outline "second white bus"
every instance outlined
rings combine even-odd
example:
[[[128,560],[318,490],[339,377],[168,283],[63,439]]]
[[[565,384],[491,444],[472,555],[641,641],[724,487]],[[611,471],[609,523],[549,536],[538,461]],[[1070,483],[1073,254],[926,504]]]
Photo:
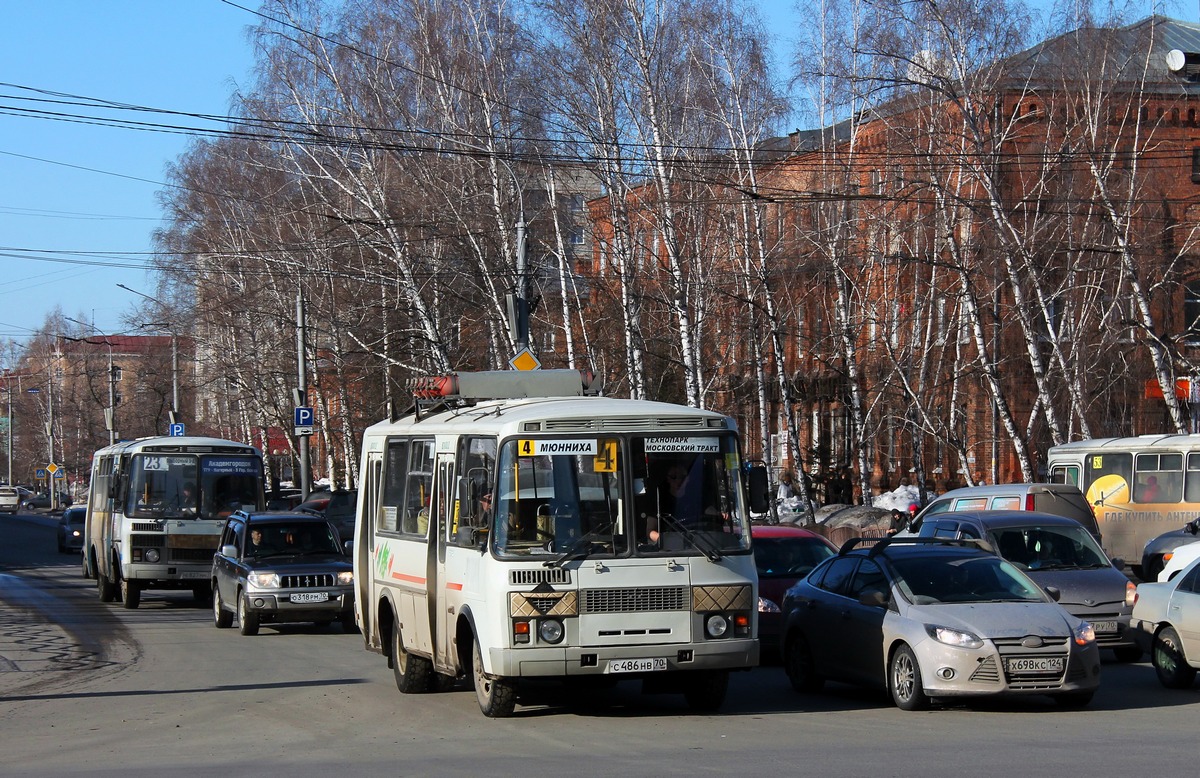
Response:
[[[386,655],[400,692],[415,693],[471,676],[483,714],[497,718],[513,713],[519,679],[596,677],[641,680],[645,690],[682,693],[692,708],[711,711],[723,703],[729,672],[757,666],[757,577],[751,552],[750,507],[735,422],[721,414],[677,405],[589,396],[587,378],[575,371],[463,373],[421,381],[412,413],[372,426],[365,432],[354,548],[357,617],[367,649]],[[765,489],[757,490],[755,511],[766,510]]]
[[[262,509],[264,505],[263,467],[261,453],[250,445],[208,437],[161,437],[121,442],[94,452],[84,537],[83,574],[96,580],[100,601],[108,602],[118,598],[125,608],[138,608],[145,589],[191,589],[198,602],[205,602],[211,594],[210,581],[214,553],[227,516],[237,508]]]

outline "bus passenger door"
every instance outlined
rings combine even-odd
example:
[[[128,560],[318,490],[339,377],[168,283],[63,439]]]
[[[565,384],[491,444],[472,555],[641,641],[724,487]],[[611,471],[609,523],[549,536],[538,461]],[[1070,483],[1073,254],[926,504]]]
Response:
[[[447,540],[453,528],[454,495],[453,484],[455,452],[438,452],[436,460],[431,514],[435,523],[431,528],[428,547],[428,598],[433,660],[436,670],[449,675],[456,675],[452,644],[456,606],[461,596],[461,581],[453,582],[447,580],[446,567]]]
[[[374,608],[376,601],[374,571],[372,567],[376,519],[381,503],[383,452],[371,451],[368,455],[365,471],[365,482],[360,485],[352,552],[353,556],[356,606],[358,622],[366,648],[383,649],[374,625]]]

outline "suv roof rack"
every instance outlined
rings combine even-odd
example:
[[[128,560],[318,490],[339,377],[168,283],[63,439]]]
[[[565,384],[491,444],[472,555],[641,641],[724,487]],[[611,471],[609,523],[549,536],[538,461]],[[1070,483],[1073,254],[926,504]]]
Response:
[[[845,555],[860,545],[873,544],[867,555],[875,556],[882,552],[891,545],[941,545],[977,548],[988,553],[995,553],[994,548],[986,540],[974,538],[945,538],[908,536],[906,537],[886,537],[882,538],[868,537],[857,537],[847,540],[839,549],[839,556]]]

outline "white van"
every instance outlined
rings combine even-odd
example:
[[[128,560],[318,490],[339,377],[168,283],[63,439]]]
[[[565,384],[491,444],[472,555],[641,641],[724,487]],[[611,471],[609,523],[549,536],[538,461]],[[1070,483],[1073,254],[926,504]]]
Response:
[[[938,513],[987,510],[1021,510],[1042,512],[1074,519],[1084,526],[1099,541],[1101,536],[1093,510],[1080,490],[1075,485],[1054,483],[1018,483],[975,486],[951,490],[937,497],[916,516],[909,529],[913,534],[919,532],[921,522],[928,516]]]
[[[22,496],[20,492],[17,488],[9,486],[0,486],[0,512],[17,513],[19,509]]]

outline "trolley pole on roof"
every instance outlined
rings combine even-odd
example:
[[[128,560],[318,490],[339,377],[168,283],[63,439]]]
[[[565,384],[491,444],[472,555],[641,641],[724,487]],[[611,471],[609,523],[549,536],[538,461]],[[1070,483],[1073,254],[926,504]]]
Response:
[[[296,393],[297,407],[306,405],[307,384],[306,373],[305,342],[305,328],[303,291],[298,293],[296,306],[297,328],[298,374],[298,387]],[[300,435],[298,442],[301,499],[307,499],[310,492],[311,479],[309,457],[309,435]]]

